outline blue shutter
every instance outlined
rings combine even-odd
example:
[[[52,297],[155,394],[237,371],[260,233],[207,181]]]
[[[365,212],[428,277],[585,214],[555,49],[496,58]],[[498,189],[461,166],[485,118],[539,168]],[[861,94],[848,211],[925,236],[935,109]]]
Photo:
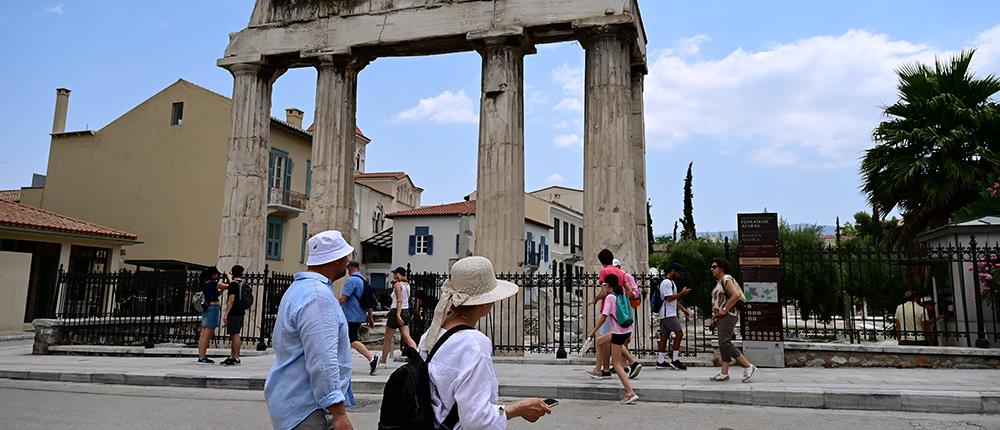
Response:
[[[410,235],[409,238],[409,245],[408,252],[411,256],[416,254],[416,236],[414,235]]]
[[[559,245],[560,227],[560,222],[559,218],[554,218],[554,242]]]
[[[544,261],[547,262],[549,261],[549,245],[545,245],[544,248]]]
[[[268,196],[270,194],[270,190],[273,183],[275,156],[273,151],[269,153],[269,167],[266,188],[268,192]]]
[[[432,255],[433,253],[433,236],[428,234],[427,239],[427,255]]]
[[[302,223],[301,239],[300,252],[300,263],[304,263],[306,256],[306,246],[308,238],[308,231],[306,223]]]
[[[312,178],[311,167],[311,160],[307,160],[306,180],[305,189],[305,195],[307,198],[311,197],[311,182]]]
[[[292,190],[292,181],[293,161],[290,156],[286,156],[286,166],[284,174],[284,182],[283,182],[285,190]]]

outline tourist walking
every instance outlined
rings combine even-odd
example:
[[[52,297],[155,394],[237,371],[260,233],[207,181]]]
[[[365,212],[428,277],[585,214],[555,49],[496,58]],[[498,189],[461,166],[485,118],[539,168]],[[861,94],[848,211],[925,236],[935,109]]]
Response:
[[[416,345],[410,335],[409,323],[410,317],[410,289],[405,268],[398,267],[393,270],[393,280],[392,303],[386,316],[387,320],[381,355],[381,363],[384,367],[392,347],[394,332],[399,329],[400,335],[400,348],[407,346],[416,349]]]
[[[216,363],[207,357],[207,349],[216,329],[220,327],[222,314],[220,298],[221,291],[229,289],[229,278],[222,279],[223,276],[215,266],[202,270],[200,278],[201,291],[203,298],[202,329],[198,344],[198,357],[197,364],[204,365]]]
[[[712,260],[710,268],[711,272],[718,282],[711,293],[713,310],[712,323],[718,327],[718,339],[721,358],[721,370],[719,374],[712,376],[710,380],[719,382],[728,380],[731,361],[735,358],[744,369],[742,382],[749,382],[758,369],[732,343],[735,336],[735,326],[738,321],[738,310],[742,308],[745,299],[741,287],[729,273],[731,267],[726,259],[717,258]]]
[[[307,271],[296,273],[293,282],[281,298],[273,333],[274,362],[265,381],[264,392],[273,427],[278,430],[301,429],[352,430],[352,424],[346,414],[346,409],[356,405],[351,388],[352,359],[347,323],[341,307],[332,290],[333,283],[345,275],[349,257],[354,250],[338,231],[325,231],[308,239],[309,256],[306,263]]]
[[[692,290],[686,287],[679,291],[676,281],[683,275],[684,267],[678,263],[672,263],[669,267],[666,278],[661,282],[658,288],[662,303],[659,309],[654,310],[658,313],[660,331],[659,335],[657,369],[687,370],[686,366],[679,360],[680,350],[683,337],[683,328],[678,319],[678,310],[682,311],[687,319],[690,315],[690,311],[680,303],[680,299],[689,294]],[[670,360],[666,359],[666,349],[671,332],[674,336]]]
[[[361,299],[365,293],[365,287],[366,281],[360,271],[360,264],[356,261],[351,261],[347,266],[348,277],[339,299],[348,327],[348,333],[352,348],[364,356],[369,363],[371,376],[375,374],[379,358],[377,355],[373,356],[364,344],[359,340],[359,331],[361,326],[369,321],[369,310],[365,310],[361,304]]]
[[[508,420],[520,417],[532,423],[552,411],[548,406],[539,398],[525,399],[505,406],[499,402],[498,383],[492,360],[493,349],[490,339],[474,328],[478,320],[490,313],[494,303],[517,294],[518,288],[514,283],[497,280],[491,261],[482,257],[467,257],[456,262],[451,269],[450,279],[443,284],[440,298],[431,323],[420,342],[420,352],[427,360],[434,425],[438,428],[449,428],[455,430],[497,430],[506,428]],[[438,346],[439,337],[446,338]]]
[[[611,338],[611,322],[607,319],[604,324],[600,326],[593,341],[595,352],[595,368],[584,372],[593,379],[610,379],[612,375],[610,362]],[[611,251],[603,248],[598,254],[598,259],[603,269],[599,272],[598,279],[602,289],[589,304],[598,306],[598,312],[601,312],[605,298],[611,294],[611,288],[606,282],[606,277],[613,274],[620,280],[626,279],[626,274],[613,264],[617,261]],[[627,360],[630,378],[637,377],[641,369],[641,363],[624,348]],[[640,296],[637,285],[633,291],[632,287],[625,290],[630,301]]]
[[[246,309],[244,306],[244,285],[243,276],[245,271],[244,267],[235,264],[231,269],[230,273],[232,281],[229,283],[226,313],[224,317],[223,324],[226,328],[226,333],[230,336],[231,344],[231,353],[229,357],[220,364],[224,366],[238,366],[241,364],[240,359],[241,341],[240,334],[244,325]]]
[[[627,360],[624,346],[631,336],[634,319],[634,312],[625,291],[619,283],[618,275],[610,274],[605,277],[605,281],[612,290],[612,294],[606,296],[604,300],[600,319],[589,335],[593,337],[604,322],[610,319],[611,323],[610,357],[613,367],[625,390],[625,396],[620,402],[624,404],[631,404],[637,401],[638,397],[630,385],[629,376],[624,366]]]

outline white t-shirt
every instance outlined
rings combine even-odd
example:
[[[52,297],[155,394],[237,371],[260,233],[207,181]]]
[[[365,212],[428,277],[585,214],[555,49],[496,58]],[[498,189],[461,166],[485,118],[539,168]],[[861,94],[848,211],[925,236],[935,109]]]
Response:
[[[659,318],[661,319],[669,317],[677,317],[677,300],[671,301],[667,300],[667,297],[673,295],[677,294],[677,286],[671,279],[665,278],[659,286],[659,290],[662,298],[663,298],[663,304],[659,312]]]
[[[399,282],[398,284],[400,287],[402,294],[402,310],[406,310],[409,309],[410,285],[406,282]],[[393,288],[392,297],[393,298],[392,303],[390,306],[390,309],[395,309],[396,307],[397,299],[396,295],[395,288]]]
[[[460,421],[453,429],[498,430],[507,428],[507,416],[499,411],[498,381],[493,366],[491,341],[479,330],[463,330],[453,335],[439,349],[428,366],[428,370],[431,386],[431,403],[434,414],[434,423],[437,427],[445,420],[458,399]],[[443,336],[447,330],[442,329],[439,336]],[[426,360],[426,353],[421,353]]]

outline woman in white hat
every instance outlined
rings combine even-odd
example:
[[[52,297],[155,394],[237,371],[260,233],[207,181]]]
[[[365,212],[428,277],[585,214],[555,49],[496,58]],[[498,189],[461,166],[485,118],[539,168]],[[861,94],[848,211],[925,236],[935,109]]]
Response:
[[[451,428],[455,430],[505,429],[510,418],[521,417],[532,423],[552,411],[541,399],[535,398],[522,400],[506,406],[499,403],[498,384],[492,362],[492,344],[484,334],[473,328],[456,332],[438,348],[428,366],[431,388],[431,401],[434,412],[434,425],[440,426],[447,421],[456,423]],[[442,285],[441,297],[430,326],[420,342],[420,350],[425,356],[434,346],[440,336],[450,329],[465,326],[474,327],[479,319],[491,312],[493,303],[515,295],[519,288],[513,283],[497,280],[491,262],[484,257],[467,257],[455,263],[451,270],[451,278]]]

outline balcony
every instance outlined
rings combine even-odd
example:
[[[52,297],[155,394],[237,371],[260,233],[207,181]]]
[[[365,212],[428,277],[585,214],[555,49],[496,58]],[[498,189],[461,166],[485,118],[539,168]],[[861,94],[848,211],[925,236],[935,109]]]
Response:
[[[308,198],[302,193],[280,188],[270,188],[268,194],[268,210],[269,214],[283,216],[286,218],[294,218],[305,211]]]

